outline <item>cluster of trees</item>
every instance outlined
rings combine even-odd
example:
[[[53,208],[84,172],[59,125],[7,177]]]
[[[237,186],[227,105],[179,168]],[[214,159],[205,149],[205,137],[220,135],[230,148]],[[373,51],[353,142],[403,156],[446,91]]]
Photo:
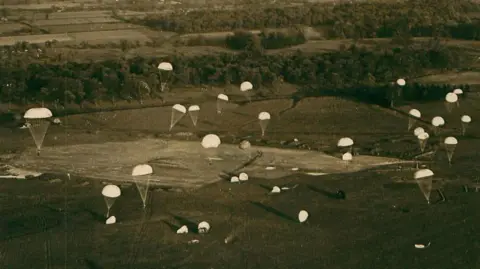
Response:
[[[328,26],[333,37],[352,38],[363,38],[379,36],[389,37],[400,31],[414,33],[423,28],[430,29],[436,34],[442,34],[444,28],[453,23],[470,24],[471,20],[469,14],[480,11],[478,4],[468,0],[453,1],[449,0],[408,0],[383,2],[354,1],[335,5],[327,4],[308,4],[296,6],[276,8],[249,8],[233,10],[199,10],[162,15],[151,15],[133,22],[140,23],[153,28],[181,33],[191,33],[225,31],[233,31],[237,29],[255,29],[291,27],[295,25],[302,25],[316,27]]]
[[[195,56],[176,55],[168,58],[148,59],[139,57],[129,60],[120,59],[93,63],[78,63],[72,62],[61,65],[53,65],[36,63],[12,62],[5,61],[0,64],[0,84],[1,88],[0,97],[4,102],[25,103],[41,100],[54,103],[73,102],[80,104],[87,102],[95,103],[100,100],[110,100],[114,102],[119,98],[127,100],[134,98],[141,99],[148,95],[153,98],[159,95],[160,78],[157,66],[160,61],[170,61],[174,67],[171,84],[191,84],[195,85],[208,84],[222,85],[231,83],[238,84],[246,80],[251,81],[256,88],[262,85],[270,86],[281,78],[288,83],[307,85],[311,84],[320,85],[326,89],[347,89],[359,85],[372,86],[391,82],[400,77],[409,77],[422,74],[426,71],[455,68],[461,65],[464,58],[460,52],[445,48],[430,47],[418,48],[409,47],[371,51],[361,47],[352,46],[339,51],[323,54],[305,54],[299,51],[291,54],[259,54],[254,57],[249,57],[244,53]],[[151,91],[139,86],[147,83]]]
[[[305,43],[306,41],[304,34],[300,30],[296,29],[289,29],[284,31],[274,30],[264,31],[257,35],[250,32],[241,30],[235,31],[233,35],[229,35],[226,39],[226,46],[231,49],[238,50],[256,51],[264,49],[278,49],[288,47]]]

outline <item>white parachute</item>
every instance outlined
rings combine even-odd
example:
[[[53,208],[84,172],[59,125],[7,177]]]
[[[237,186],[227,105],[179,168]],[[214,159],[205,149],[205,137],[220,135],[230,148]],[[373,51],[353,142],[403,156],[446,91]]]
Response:
[[[217,135],[213,134],[206,134],[208,135],[204,136],[201,142],[202,147],[205,149],[205,153],[210,164],[211,164],[212,160],[219,160],[218,155],[218,148],[221,144],[221,140],[220,139]]]
[[[198,120],[200,109],[201,108],[197,105],[192,105],[188,108],[188,112],[194,126],[196,127]]]
[[[172,107],[171,116],[170,126],[169,130],[171,131],[174,126],[181,120],[186,113],[187,112],[186,108],[182,105],[178,104],[176,104]]]
[[[434,134],[437,135],[439,130],[439,127],[443,126],[445,124],[445,120],[441,117],[439,116],[437,116],[433,118],[431,122],[432,126],[433,126]]]
[[[462,135],[465,135],[468,127],[472,120],[470,116],[468,115],[464,115],[461,117],[462,129]]]
[[[205,221],[203,221],[199,223],[197,228],[199,233],[201,234],[208,233],[210,231],[211,227],[209,223]]]
[[[455,105],[458,101],[458,97],[455,93],[451,92],[452,93],[448,93],[445,98],[445,105],[448,112],[450,113],[453,109]]]
[[[244,140],[240,142],[239,147],[239,148],[243,150],[247,150],[247,149],[251,148],[251,143],[249,141],[245,140]]]
[[[429,205],[430,203],[430,197],[432,189],[434,173],[429,169],[421,169],[423,170],[419,170],[414,173],[414,179],[416,180],[419,187],[428,203]]]
[[[275,193],[280,193],[281,191],[281,190],[278,186],[274,186],[271,191],[270,193],[274,194]]]
[[[422,127],[418,127],[414,129],[414,135],[417,137],[422,133],[426,132],[425,131]]]
[[[24,117],[26,121],[29,130],[34,140],[37,150],[37,155],[39,155],[42,147],[45,136],[50,125],[50,118],[52,117],[52,113],[49,109],[45,108],[31,108],[25,112]]]
[[[447,154],[448,160],[450,165],[451,165],[451,161],[455,150],[458,143],[458,140],[454,137],[450,137],[452,136],[445,138],[444,143]]]
[[[351,153],[349,152],[347,152],[342,155],[342,161],[344,162],[345,166],[345,168],[348,168],[349,165],[353,159],[353,157]]]
[[[458,88],[456,89],[454,89],[453,93],[460,97],[462,94],[463,96],[463,90]],[[457,105],[459,108],[460,104],[459,100],[457,100],[457,101]]]
[[[264,136],[266,129],[270,121],[271,117],[271,115],[267,112],[261,112],[260,114],[259,112],[258,118],[262,133],[262,137]]]
[[[409,116],[408,129],[409,130],[414,126],[416,121],[421,118],[421,112],[419,110],[415,109],[411,109],[409,112]]]
[[[429,134],[426,132],[424,132],[417,135],[417,140],[418,138],[420,148],[422,153],[423,153],[427,144],[429,138]]]
[[[398,86],[405,86],[406,84],[406,83],[405,79],[400,78],[399,80],[398,78],[396,82]]]
[[[108,219],[110,210],[117,198],[121,195],[121,191],[119,187],[115,185],[106,185],[102,190],[102,194],[104,197],[105,202],[107,207],[107,212],[106,216]]]
[[[304,223],[308,218],[309,217],[309,213],[305,210],[301,210],[298,214],[298,219],[300,223]]]
[[[340,141],[337,142],[337,146],[341,148],[348,148],[348,152],[352,152],[352,149],[354,142],[351,138],[347,137],[344,137],[338,140]]]
[[[217,97],[216,105],[217,109],[217,113],[220,114],[221,114],[226,105],[229,101],[229,97],[227,95],[223,94],[219,94]]]
[[[170,81],[172,75],[173,67],[171,63],[167,62],[161,62],[158,66],[157,68],[159,72],[160,78],[161,91],[163,92],[164,91],[168,88],[168,84]]]
[[[146,203],[150,182],[151,174],[153,174],[153,170],[151,166],[147,164],[142,164],[135,166],[132,171],[132,176],[138,190],[143,203],[143,207],[145,208],[146,207]]]
[[[243,173],[240,173],[238,177],[240,181],[248,181],[249,177],[247,173],[241,172]]]
[[[230,180],[231,183],[238,183],[239,181],[239,177],[235,176],[232,176]]]
[[[248,81],[245,81],[241,83],[240,87],[240,91],[244,94],[248,101],[251,101],[251,93],[253,89],[253,87],[252,83]]]

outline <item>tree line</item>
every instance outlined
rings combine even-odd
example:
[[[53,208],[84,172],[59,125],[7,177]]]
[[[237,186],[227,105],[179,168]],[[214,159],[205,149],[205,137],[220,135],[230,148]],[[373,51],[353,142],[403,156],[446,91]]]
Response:
[[[346,89],[362,85],[370,87],[395,81],[399,77],[417,76],[433,70],[446,70],[465,65],[466,57],[463,52],[448,48],[435,46],[393,48],[378,48],[372,51],[366,48],[353,46],[329,53],[306,54],[299,51],[288,54],[265,54],[248,51],[235,54],[228,53],[215,55],[192,56],[178,55],[162,58],[142,58],[110,60],[102,62],[81,63],[71,62],[60,65],[17,62],[0,62],[1,84],[0,101],[15,103],[34,103],[40,101],[47,103],[76,103],[81,105],[87,102],[96,103],[101,100],[111,100],[114,104],[118,99],[127,100],[161,97],[160,88],[162,80],[165,76],[161,77],[157,68],[158,63],[162,61],[172,62],[174,69],[170,82],[172,90],[181,85],[214,85],[239,84],[246,80],[251,81],[255,88],[272,87],[280,80],[299,85],[321,85],[325,89]]]
[[[193,33],[227,31],[242,29],[286,28],[298,25],[326,28],[326,37],[354,38],[391,37],[399,32],[407,32],[415,36],[417,34],[446,35],[454,31],[474,31],[463,27],[450,27],[458,24],[467,25],[475,25],[471,18],[471,14],[480,11],[478,4],[468,0],[453,1],[447,0],[409,0],[399,2],[395,1],[378,3],[365,1],[359,2],[355,1],[351,3],[347,2],[334,5],[328,4],[307,4],[299,6],[276,8],[253,8],[233,10],[196,10],[188,12],[178,12],[173,14],[155,15],[150,15],[142,19],[133,19],[129,22],[142,24],[152,28],[180,33]],[[456,34],[460,38],[468,38],[469,34]]]

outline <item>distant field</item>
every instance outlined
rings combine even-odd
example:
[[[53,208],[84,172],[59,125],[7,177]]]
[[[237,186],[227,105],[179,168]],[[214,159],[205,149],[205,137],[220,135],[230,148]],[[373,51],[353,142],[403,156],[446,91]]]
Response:
[[[86,24],[68,25],[64,25],[46,26],[41,28],[52,34],[69,33],[78,32],[101,31],[123,30],[128,29],[137,29],[141,27],[141,26],[131,24],[123,23],[95,23],[93,24]]]
[[[51,20],[53,19],[43,20],[38,20],[33,24],[40,27],[47,26],[69,25],[82,24],[87,24],[92,23],[90,24],[99,23],[116,23],[120,22],[119,20],[111,18],[112,17],[105,17],[83,18],[79,18],[74,17],[70,18],[62,19],[57,19]]]
[[[426,83],[445,84],[463,84],[480,85],[480,72],[463,72],[459,73],[455,72],[449,72],[451,73],[446,73],[424,77],[417,80],[420,82]]]
[[[39,44],[44,43],[47,41],[51,41],[56,40],[59,42],[67,42],[75,40],[67,34],[46,34],[44,35],[34,35],[20,36],[0,37],[0,46],[7,46],[16,44],[18,42],[26,42],[34,44]]]
[[[106,31],[86,32],[74,33],[70,34],[77,43],[83,42],[87,42],[91,44],[102,44],[108,42],[118,42],[122,40],[136,41],[143,42],[147,42],[151,40],[148,37],[140,32],[133,30],[120,30],[116,31]]]
[[[28,29],[29,27],[25,25],[17,23],[1,23],[0,26],[0,34],[13,32],[14,31],[18,31],[24,29]]]

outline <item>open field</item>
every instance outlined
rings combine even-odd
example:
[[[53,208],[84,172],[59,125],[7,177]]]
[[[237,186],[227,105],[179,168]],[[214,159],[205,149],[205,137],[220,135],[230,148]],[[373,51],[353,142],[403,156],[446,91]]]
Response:
[[[149,162],[155,168],[155,179],[167,181],[176,175],[184,182],[194,185],[196,168],[198,177],[217,174],[219,167],[215,160],[211,166],[200,163],[205,153],[199,151],[199,135],[208,131],[221,133],[227,143],[248,134],[255,144],[261,143],[254,115],[261,110],[272,111],[272,118],[265,139],[270,146],[278,145],[279,140],[298,137],[301,142],[335,145],[337,138],[348,135],[354,139],[357,147],[364,149],[374,142],[390,152],[418,152],[417,142],[406,129],[407,119],[398,113],[336,98],[309,98],[283,113],[292,104],[286,100],[255,102],[246,106],[231,105],[224,113],[225,119],[213,116],[211,105],[199,93],[191,95],[193,103],[201,104],[199,130],[193,129],[187,114],[169,137],[168,131],[169,108],[108,112],[63,118],[64,126],[52,126],[45,141],[44,156],[34,157],[33,146],[27,130],[0,128],[1,148],[20,146],[10,163],[28,163],[51,168],[56,163],[56,169],[71,173],[71,181],[64,174],[46,175],[37,180],[0,180],[2,219],[0,223],[0,245],[3,267],[30,268],[34,264],[49,268],[57,268],[67,263],[69,268],[238,268],[373,268],[477,268],[480,264],[477,254],[480,246],[474,238],[479,231],[480,215],[476,212],[480,197],[477,193],[464,193],[459,183],[479,177],[477,163],[480,128],[473,123],[467,137],[460,137],[441,102],[410,105],[420,109],[427,120],[434,114],[446,117],[448,128],[438,137],[432,136],[432,144],[445,135],[454,134],[460,141],[450,168],[441,149],[428,167],[435,172],[437,179],[452,183],[443,186],[448,199],[446,203],[434,203],[439,198],[432,192],[432,204],[428,206],[416,184],[411,180],[414,164],[397,165],[353,173],[336,174],[342,167],[337,159],[315,151],[300,151],[256,147],[265,151],[264,157],[243,169],[251,175],[248,182],[236,185],[223,180],[195,190],[186,190],[152,187],[145,212],[134,184],[121,183],[122,196],[116,201],[110,213],[117,217],[117,224],[108,227],[104,223],[106,208],[100,193],[104,182],[114,182],[120,174],[127,180],[131,166],[137,162]],[[236,147],[225,144],[219,155],[231,163],[223,168],[235,167],[234,158],[246,158]],[[476,99],[466,99],[454,113],[478,115]],[[193,227],[200,221],[208,221],[212,228],[210,234],[198,235]],[[298,224],[295,217],[302,208],[311,214],[306,225]],[[376,161],[361,150],[356,168]],[[302,175],[302,168],[334,173],[318,177]],[[277,195],[267,195],[274,185],[292,188]],[[182,225],[190,226],[190,234],[180,236],[174,232]],[[347,200],[336,200],[333,195],[339,188],[346,192]],[[193,132],[188,141],[174,141],[181,133]],[[79,175],[88,171],[101,177],[89,180]],[[267,165],[276,165],[278,170],[268,171],[260,169]],[[414,244],[430,244],[428,249],[415,249]],[[292,166],[300,166],[298,174],[288,170]],[[225,237],[233,237],[233,242],[225,244]],[[193,239],[199,239],[198,245],[188,243]],[[91,123],[85,127],[79,125],[87,120]]]
[[[110,23],[119,23],[120,21],[116,19],[114,19],[110,17],[105,17],[83,18],[77,18],[73,17],[71,18],[59,19],[37,20],[35,21],[34,25],[38,27],[54,26],[69,25],[85,24]]]
[[[25,25],[18,23],[3,23],[1,24],[0,25],[0,34],[9,33],[16,31],[19,31],[23,29],[29,29],[29,27]]]
[[[102,31],[112,31],[116,30],[137,29],[141,26],[131,24],[123,23],[96,23],[94,24],[90,24],[68,25],[44,26],[43,25],[42,29],[47,31],[52,34],[70,33],[77,32],[86,32],[93,31],[91,32]]]
[[[34,35],[20,36],[0,37],[0,46],[6,46],[13,45],[19,42],[26,42],[34,44],[41,44],[46,42],[49,41],[57,40],[59,42],[70,42],[75,40],[67,34],[46,34],[44,35]]]

